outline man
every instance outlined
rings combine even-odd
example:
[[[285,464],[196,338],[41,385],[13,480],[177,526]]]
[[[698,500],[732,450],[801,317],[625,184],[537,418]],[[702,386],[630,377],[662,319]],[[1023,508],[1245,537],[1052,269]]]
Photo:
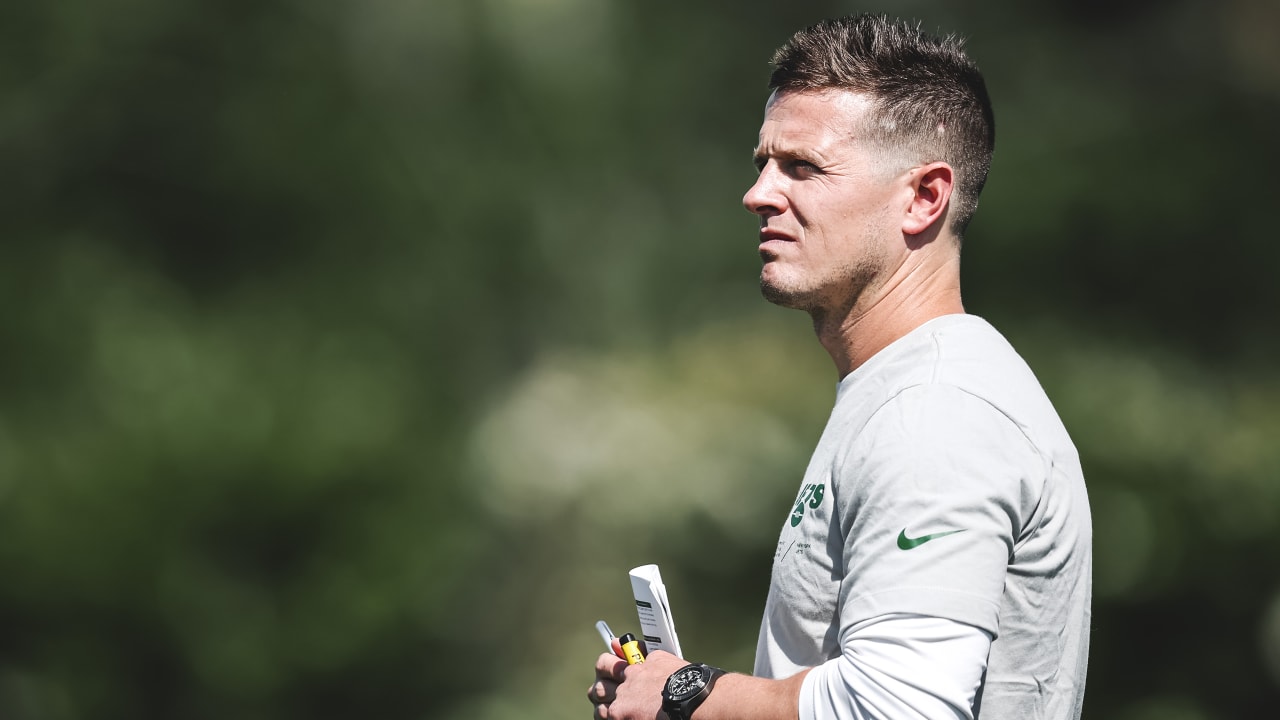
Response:
[[[960,240],[976,207],[995,143],[992,114],[983,79],[956,39],[929,37],[915,27],[877,17],[861,16],[820,23],[794,36],[777,54],[755,160],[760,173],[743,204],[759,218],[762,292],[773,303],[807,311],[840,376],[835,406],[782,527],[758,645],[755,676],[726,673],[660,652],[631,667],[609,653],[597,659],[597,681],[589,691],[597,719],[702,720],[893,718],[1072,719],[1080,716],[1085,679],[1091,587],[1091,524],[1084,483],[1075,449],[1053,408],[1025,363],[993,327],[962,309],[959,276]]]

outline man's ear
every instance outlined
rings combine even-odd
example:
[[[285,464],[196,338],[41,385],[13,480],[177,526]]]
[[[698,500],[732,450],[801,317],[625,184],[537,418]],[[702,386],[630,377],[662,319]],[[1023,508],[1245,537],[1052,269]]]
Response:
[[[950,165],[944,162],[938,161],[911,169],[909,178],[913,195],[904,215],[902,229],[907,235],[917,235],[927,230],[946,215],[954,185],[954,174]]]

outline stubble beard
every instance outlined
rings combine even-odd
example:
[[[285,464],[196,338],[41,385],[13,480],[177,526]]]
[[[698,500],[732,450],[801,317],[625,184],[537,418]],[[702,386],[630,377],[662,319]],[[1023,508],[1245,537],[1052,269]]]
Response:
[[[761,273],[760,284],[761,293],[765,300],[781,307],[807,311],[813,304],[811,295],[769,280]]]
[[[876,263],[865,260],[841,268],[824,281],[819,281],[807,284],[793,278],[768,279],[762,269],[760,280],[761,295],[769,302],[778,306],[807,312],[817,322],[834,315],[845,315],[849,313],[868,289],[876,282],[879,271]]]

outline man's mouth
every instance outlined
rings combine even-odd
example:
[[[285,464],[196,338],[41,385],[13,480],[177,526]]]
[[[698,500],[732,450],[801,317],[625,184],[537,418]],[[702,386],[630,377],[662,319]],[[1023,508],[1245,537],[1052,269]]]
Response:
[[[759,252],[762,259],[766,261],[776,258],[779,243],[788,243],[795,242],[794,238],[787,234],[779,231],[762,228],[760,233]]]

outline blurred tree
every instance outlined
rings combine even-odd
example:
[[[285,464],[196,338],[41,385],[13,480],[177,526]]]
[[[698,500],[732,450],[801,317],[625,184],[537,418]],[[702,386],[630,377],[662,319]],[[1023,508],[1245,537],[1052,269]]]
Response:
[[[749,668],[775,526],[822,421],[833,378],[803,319],[759,301],[750,217],[741,211],[772,49],[807,22],[859,9],[846,3],[513,0],[193,2],[111,1],[12,5],[0,11],[0,304],[0,718],[560,717],[583,712],[597,616],[624,628],[630,615],[624,570],[647,561],[663,564],[690,653]],[[967,36],[994,94],[1000,131],[994,171],[966,245],[967,306],[1003,327],[1036,368],[1079,443],[1094,497],[1098,583],[1089,718],[1238,718],[1280,696],[1280,587],[1269,561],[1280,549],[1280,379],[1274,369],[1277,247],[1268,241],[1280,76],[1277,9],[1267,2],[1020,5],[1006,0],[970,7],[917,0],[894,11]],[[523,658],[502,654],[512,635],[529,639]],[[691,545],[717,558],[713,566],[691,560]]]

